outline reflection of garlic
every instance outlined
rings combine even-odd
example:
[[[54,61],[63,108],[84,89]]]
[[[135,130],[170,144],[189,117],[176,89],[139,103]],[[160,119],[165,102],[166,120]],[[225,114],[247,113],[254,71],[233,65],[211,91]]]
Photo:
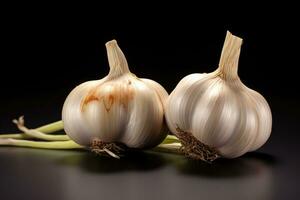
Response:
[[[272,120],[270,109],[265,99],[258,93],[246,87],[240,80],[237,74],[239,54],[242,43],[242,39],[232,35],[228,31],[227,33],[218,69],[212,73],[196,74],[189,75],[182,79],[169,97],[166,108],[166,117],[168,125],[172,132],[180,138],[185,138],[177,134],[182,130],[187,133],[191,133],[197,140],[216,150],[222,157],[232,158],[240,156],[249,151],[254,151],[263,145],[269,137],[271,132]],[[187,152],[191,154],[196,152]]]
[[[86,82],[78,86],[70,93],[65,102],[63,107],[62,116],[65,130],[69,137],[77,143],[84,146],[90,146],[95,141],[100,141],[106,143],[121,143],[132,148],[145,148],[154,146],[159,144],[167,134],[162,131],[163,126],[164,104],[168,96],[164,88],[154,81],[147,79],[140,79],[130,72],[124,55],[115,40],[106,43],[107,52],[110,70],[107,76],[100,80]]]

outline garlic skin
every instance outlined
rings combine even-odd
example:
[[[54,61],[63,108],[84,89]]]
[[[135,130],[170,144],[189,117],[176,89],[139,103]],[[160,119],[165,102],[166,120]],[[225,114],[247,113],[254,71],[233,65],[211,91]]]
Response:
[[[167,132],[163,131],[164,113],[164,105],[167,99],[168,94],[162,86],[151,80],[138,78],[129,71],[128,65],[125,57],[115,40],[106,43],[106,46],[110,70],[109,74],[103,79],[85,82],[76,87],[68,96],[63,106],[62,117],[65,131],[69,137],[77,143],[84,146],[90,146],[95,139],[108,143],[121,143],[131,148],[148,148],[158,145],[165,137]]]
[[[182,130],[190,133],[201,142],[217,150],[221,156],[228,158],[233,158],[241,156],[247,152],[256,150],[262,146],[268,139],[270,135],[272,126],[272,115],[268,104],[262,95],[244,85],[239,78],[237,73],[240,50],[242,43],[242,39],[235,36],[228,32],[227,33],[220,60],[218,69],[211,73],[205,73],[201,74],[197,73],[189,75],[183,78],[169,96],[166,107],[166,120],[169,128],[176,136],[178,127]]]

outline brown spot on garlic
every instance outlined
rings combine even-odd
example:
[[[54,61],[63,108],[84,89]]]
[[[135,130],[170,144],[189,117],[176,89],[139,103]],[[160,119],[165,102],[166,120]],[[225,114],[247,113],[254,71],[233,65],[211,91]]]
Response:
[[[80,107],[81,111],[84,111],[86,105],[93,101],[98,101],[101,99],[96,95],[96,91],[97,87],[94,88],[90,91],[89,92],[87,96],[82,100],[81,105]]]
[[[101,84],[101,85],[92,90],[88,94],[84,99],[82,102],[81,106],[81,110],[84,111],[86,105],[87,106],[90,102],[95,101],[102,101],[107,112],[109,112],[114,103],[121,105],[127,110],[128,106],[129,102],[133,99],[134,95],[134,91],[130,84],[125,84],[111,85],[110,84],[111,88],[109,92],[103,92],[103,90],[101,90],[102,86],[104,87],[106,86]],[[129,79],[128,83],[131,82]]]
[[[93,101],[99,101],[99,99],[95,94],[93,89],[93,92],[87,95],[82,102],[80,107],[81,111],[84,111],[86,105]]]
[[[92,101],[97,101],[100,99],[96,96],[93,95],[95,94],[91,95],[87,96],[87,97],[84,102],[84,104],[87,104]]]
[[[114,103],[121,105],[126,109],[128,108],[128,106],[129,102],[133,99],[134,95],[134,91],[133,88],[128,85],[118,85],[111,90],[111,92],[103,96],[103,100],[106,110],[109,111],[111,107]]]
[[[109,112],[115,100],[115,96],[114,96],[111,94],[104,96],[103,99],[103,103],[105,108],[107,112]]]

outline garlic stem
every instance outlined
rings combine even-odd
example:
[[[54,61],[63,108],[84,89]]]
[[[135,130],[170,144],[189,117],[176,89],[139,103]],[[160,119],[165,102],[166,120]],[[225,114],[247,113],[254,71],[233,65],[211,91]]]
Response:
[[[31,137],[32,138],[33,138],[49,141],[66,141],[70,140],[69,136],[65,135],[53,135],[45,134],[36,130],[32,129],[30,130],[26,129],[28,130],[25,132],[24,131],[24,135],[27,135]]]
[[[30,129],[31,131],[38,132],[38,137],[36,134],[32,134],[32,132],[29,134],[22,133],[4,134],[0,134],[0,139],[9,139],[7,138],[14,139],[30,139],[34,138],[39,139],[51,141],[57,141],[72,140],[66,135],[50,135],[51,133],[63,130],[63,123],[62,121],[58,121],[56,122],[50,123],[39,127],[34,129]],[[167,135],[167,137],[165,138],[161,144],[167,144],[179,142],[179,139],[174,135]]]
[[[39,141],[21,140],[9,138],[3,139],[0,138],[0,146],[10,146],[25,147],[34,148],[47,149],[58,150],[62,149],[66,150],[77,149],[85,149],[84,147],[79,145],[73,141],[72,140],[66,141]],[[170,153],[182,154],[184,153],[180,150],[181,146],[181,143],[173,143],[169,144],[161,144],[151,149],[151,151]],[[116,154],[111,155],[111,151],[107,152],[107,149],[102,150],[105,151],[111,156],[116,158],[120,158],[119,156],[115,155]]]
[[[66,135],[49,135],[34,129],[29,129],[26,127],[25,126],[25,121],[23,116],[20,116],[18,120],[16,119],[13,120],[13,124],[14,123],[17,125],[18,129],[22,131],[26,135],[28,135],[34,138],[51,141],[61,141],[70,140],[70,138]]]
[[[0,146],[10,146],[29,147],[33,148],[52,149],[80,149],[85,148],[72,141],[73,140],[65,141],[50,141],[52,142],[46,141],[39,141],[21,140],[8,138],[6,139],[0,139]]]
[[[18,133],[16,134],[0,134],[0,139],[9,139],[7,138],[14,139],[30,139],[34,138],[39,139],[44,139],[40,137],[35,137],[31,135],[29,135],[22,133]],[[72,140],[66,135],[50,135],[51,132],[48,132],[48,134],[43,134],[48,138],[43,140],[54,141],[59,141]],[[163,141],[161,144],[168,144],[175,143],[179,142],[178,138],[176,136],[172,135],[168,135]],[[61,138],[62,139],[57,139],[57,138]],[[35,129],[38,130],[40,129]],[[61,137],[58,137],[59,136]]]
[[[14,139],[33,139],[33,138],[42,140],[51,141],[67,141],[71,139],[66,135],[53,135],[45,134],[41,132],[39,132],[35,130],[29,130],[29,131],[25,133],[11,134],[0,134],[0,139],[5,139],[9,138]]]
[[[167,135],[167,136],[163,141],[161,144],[167,144],[176,143],[180,143],[180,141],[176,136],[172,135]]]
[[[84,147],[79,145],[73,141],[66,135],[51,135],[51,133],[61,130],[63,130],[63,125],[62,121],[59,121],[44,125],[35,129],[29,129],[24,126],[24,121],[23,117],[20,117],[19,120],[12,120],[17,124],[18,128],[22,130],[25,133],[9,134],[0,134],[0,146],[13,146],[26,147],[48,149],[84,149]],[[180,150],[181,144],[176,136],[172,135],[168,135],[161,144],[150,150],[161,152],[172,153],[182,153]],[[26,139],[33,139],[31,138],[46,140],[48,141],[39,141],[23,140]],[[116,157],[115,153],[112,157]],[[111,152],[106,152],[110,155]],[[107,149],[102,150],[106,151]]]
[[[71,140],[67,141],[50,141],[52,142],[46,141],[39,141],[21,140],[9,138],[5,138],[7,139],[0,139],[0,146],[9,146],[28,147],[32,148],[49,149],[84,149],[84,147],[79,145],[78,144]],[[161,144],[156,147],[150,150],[161,152],[172,153],[182,154],[181,150],[180,152],[181,144],[179,143],[173,143],[169,144]],[[105,148],[104,151],[106,150]]]
[[[150,150],[161,152],[168,153],[184,154],[183,153],[180,149],[182,147],[181,143],[173,143],[169,144],[161,144],[157,146]]]
[[[227,32],[220,59],[218,71],[220,72],[222,77],[225,79],[232,80],[238,78],[238,73],[237,75],[238,69],[238,64],[239,58],[242,42],[243,40],[240,38],[231,34],[228,30]]]
[[[22,140],[7,138],[5,139],[0,139],[0,146],[10,146],[27,147],[34,148],[59,150],[60,149],[85,149],[84,147],[79,145],[73,141],[72,140],[66,141],[38,141]],[[180,150],[181,144],[179,143],[173,143],[171,144],[161,144],[156,147],[150,150],[161,152],[170,153],[183,154]],[[113,157],[117,156],[114,154],[115,155],[110,155]],[[106,152],[107,149],[102,150]],[[110,151],[106,153],[111,153]],[[118,156],[115,158],[119,158]]]
[[[0,138],[0,146],[10,146],[29,147],[33,148],[52,149],[84,149],[84,147],[79,145],[73,141],[72,140],[64,141],[41,141],[21,140],[13,138]],[[176,136],[170,135],[168,135],[164,141],[159,145],[150,150],[152,150],[160,152],[173,153],[178,153],[182,154],[181,150],[180,152],[181,145],[176,138]],[[7,134],[10,135],[22,135],[20,134]],[[175,142],[171,142],[171,140],[173,141]]]
[[[25,126],[25,129],[22,128],[24,133],[4,134],[0,134],[0,138],[4,138],[21,139],[28,139],[35,138],[44,140],[55,141],[59,141],[70,140],[70,138],[66,135],[47,135],[50,133],[56,132],[62,130],[63,130],[63,125],[62,121],[59,121],[44,125],[35,129],[27,129]]]
[[[16,139],[30,139],[33,137],[28,135],[27,135],[23,133],[15,133],[13,134],[0,134],[0,139],[9,139],[7,138]]]
[[[63,123],[60,119],[60,121],[55,122],[45,125],[44,125],[40,127],[36,128],[36,130],[44,133],[51,133],[59,131],[64,129],[63,127]]]
[[[108,60],[110,69],[108,76],[108,77],[112,79],[124,74],[130,72],[129,70],[127,61],[123,53],[119,47],[116,40],[111,40],[113,41],[110,41],[105,44],[107,51]]]

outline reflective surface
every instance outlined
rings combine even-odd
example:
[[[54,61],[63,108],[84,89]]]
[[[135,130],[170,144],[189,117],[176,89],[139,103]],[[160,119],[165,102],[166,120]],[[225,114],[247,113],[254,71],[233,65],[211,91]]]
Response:
[[[261,153],[250,153],[240,158],[233,160],[219,160],[212,164],[189,160],[177,155],[160,154],[153,152],[132,153],[119,160],[106,157],[100,157],[84,151],[60,151],[5,147],[0,149],[0,158],[1,162],[0,171],[1,194],[4,199],[35,199],[39,198],[48,199],[83,199],[87,198],[110,199],[173,199],[183,199],[187,197],[215,198],[230,199],[235,198],[258,199],[281,199],[277,194],[279,185],[281,185],[279,176],[286,175],[278,172],[282,163],[275,157],[269,154]]]
[[[300,167],[299,149],[298,112],[297,101],[278,102],[273,100],[272,104],[273,112],[273,130],[269,141],[257,152],[249,153],[239,158],[230,160],[222,159],[217,160],[212,164],[207,164],[200,161],[195,161],[187,159],[182,156],[152,152],[132,152],[118,160],[106,157],[100,157],[86,151],[63,150],[47,150],[7,147],[0,147],[0,199],[57,199],[75,200],[90,199],[125,199],[136,200],[170,199],[174,200],[191,199],[293,199],[299,199]],[[25,111],[29,127],[35,127],[46,122],[44,118],[35,118],[31,116],[39,116],[39,110],[29,109]],[[0,119],[2,132],[7,132],[15,127],[5,120]],[[51,115],[47,119],[52,122]],[[12,106],[9,109],[19,109]]]
[[[7,147],[0,147],[0,187],[1,199],[64,199],[68,200],[95,199],[127,199],[134,200],[147,199],[151,200],[158,199],[220,199],[298,199],[300,178],[299,140],[298,131],[296,102],[292,101],[283,104],[273,102],[273,130],[270,140],[257,152],[249,153],[239,158],[230,160],[222,159],[217,160],[212,164],[207,164],[200,161],[195,161],[187,159],[182,156],[153,152],[130,152],[119,160],[107,157],[100,157],[86,151],[62,150],[48,150]],[[40,118],[31,118],[29,122],[42,123]],[[281,105],[290,105],[289,109]],[[11,129],[8,125],[2,129]],[[35,111],[36,117],[38,111]],[[32,126],[36,128],[37,124]]]

